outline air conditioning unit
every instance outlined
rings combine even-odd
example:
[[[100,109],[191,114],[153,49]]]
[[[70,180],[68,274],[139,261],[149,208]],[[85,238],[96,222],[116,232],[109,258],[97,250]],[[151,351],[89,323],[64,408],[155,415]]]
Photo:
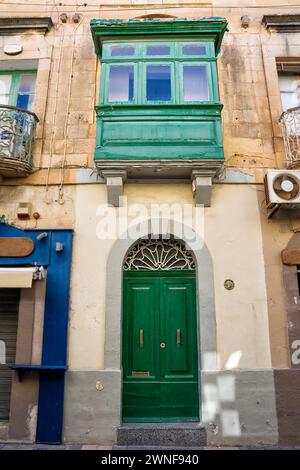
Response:
[[[289,208],[300,208],[300,170],[268,170],[264,180],[266,201],[267,209],[272,210],[272,214],[281,206]]]

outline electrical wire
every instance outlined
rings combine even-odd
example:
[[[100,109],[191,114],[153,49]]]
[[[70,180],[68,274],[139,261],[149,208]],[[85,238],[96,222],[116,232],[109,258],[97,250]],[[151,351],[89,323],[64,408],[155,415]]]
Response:
[[[69,77],[68,88],[68,94],[66,111],[66,115],[64,125],[64,138],[63,157],[61,166],[60,177],[60,182],[58,194],[58,204],[64,204],[64,193],[63,189],[64,183],[64,168],[66,160],[67,138],[69,119],[70,113],[69,113],[71,97],[71,91],[73,79],[74,56],[75,48],[76,36],[76,32],[79,27],[84,21],[84,17],[82,17],[75,28],[73,34],[72,50],[71,57],[71,64]]]
[[[63,48],[62,46],[64,39],[64,30],[63,25],[59,25],[61,26],[60,45],[59,58],[57,70],[57,76],[55,94],[54,104],[54,108],[52,116],[52,130],[50,139],[49,158],[49,163],[46,175],[45,188],[45,202],[49,204],[50,203],[48,189],[49,191],[49,179],[51,166],[53,155],[53,149],[54,137],[56,117],[57,112],[58,94],[60,74],[60,69],[62,57],[62,52]]]

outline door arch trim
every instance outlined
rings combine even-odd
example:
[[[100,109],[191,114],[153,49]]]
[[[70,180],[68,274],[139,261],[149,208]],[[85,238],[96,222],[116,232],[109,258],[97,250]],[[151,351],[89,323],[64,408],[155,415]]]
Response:
[[[216,317],[215,313],[213,267],[211,255],[206,244],[200,235],[180,222],[172,221],[172,228],[171,235],[185,242],[186,248],[193,252],[195,258],[196,268],[197,309],[198,335],[198,364],[202,371],[217,370]],[[135,227],[130,227],[112,246],[107,263],[106,306],[105,337],[105,350],[104,354],[105,368],[117,371],[121,371],[121,331],[122,309],[122,294],[123,262],[128,252],[136,241],[129,237]],[[169,226],[169,220],[159,219],[148,219],[148,221],[136,225],[139,230],[139,238],[146,237],[151,233],[151,227],[157,227],[158,222],[163,226]],[[185,233],[189,233],[189,239],[184,238]],[[120,390],[121,388],[121,377],[120,379]]]

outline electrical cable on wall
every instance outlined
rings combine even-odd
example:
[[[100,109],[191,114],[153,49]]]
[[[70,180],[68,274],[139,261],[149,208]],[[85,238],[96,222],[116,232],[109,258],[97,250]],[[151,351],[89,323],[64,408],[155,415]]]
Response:
[[[69,114],[71,95],[71,90],[73,78],[74,55],[75,49],[76,36],[76,32],[80,25],[84,22],[84,18],[82,17],[76,26],[73,33],[72,51],[71,56],[71,64],[69,78],[68,95],[65,120],[64,127],[64,138],[63,157],[60,174],[60,182],[58,194],[58,204],[64,204],[64,193],[63,189],[64,185],[64,169],[66,160],[67,138],[69,120],[70,112]]]
[[[49,158],[49,162],[46,175],[45,188],[45,201],[48,205],[51,202],[49,198],[49,179],[51,166],[53,155],[53,147],[55,127],[56,117],[57,111],[58,95],[59,83],[60,69],[62,56],[62,52],[63,48],[62,46],[64,39],[64,29],[62,23],[58,26],[61,28],[59,56],[57,72],[57,76],[55,93],[54,102],[54,108],[52,118],[52,130],[50,140]]]

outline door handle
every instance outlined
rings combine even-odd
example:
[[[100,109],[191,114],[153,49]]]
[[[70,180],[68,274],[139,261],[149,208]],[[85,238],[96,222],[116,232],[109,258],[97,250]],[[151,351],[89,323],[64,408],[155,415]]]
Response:
[[[181,347],[181,330],[179,329],[178,328],[176,333],[177,343],[177,347]]]
[[[144,334],[143,329],[140,329],[139,334],[139,340],[140,348],[143,348],[144,338]]]

